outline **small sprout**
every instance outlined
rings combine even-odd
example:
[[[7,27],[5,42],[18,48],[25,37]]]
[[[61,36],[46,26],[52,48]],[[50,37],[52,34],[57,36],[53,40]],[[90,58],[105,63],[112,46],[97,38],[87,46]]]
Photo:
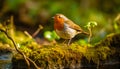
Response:
[[[97,22],[93,21],[92,21],[88,22],[89,23],[85,26],[89,31],[89,35],[90,33],[88,40],[89,44],[92,36],[92,27],[93,29],[96,25],[97,27]]]
[[[84,27],[91,28],[93,27],[93,29],[96,25],[97,27],[97,22],[93,21],[92,21],[88,22],[88,24]]]

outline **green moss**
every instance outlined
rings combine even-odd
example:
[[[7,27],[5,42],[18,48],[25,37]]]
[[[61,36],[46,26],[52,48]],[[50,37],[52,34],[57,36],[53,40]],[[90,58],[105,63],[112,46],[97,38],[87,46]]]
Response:
[[[68,46],[64,44],[60,44],[45,46],[37,46],[37,44],[34,48],[34,49],[28,46],[23,46],[22,49],[23,52],[37,63],[40,67],[47,68],[56,68],[54,67],[61,68],[63,66],[68,66],[70,67],[72,65],[80,64],[80,61],[81,63],[83,57],[85,57],[89,62],[92,61],[97,64],[99,60],[100,61],[103,60],[103,61],[107,59],[107,58],[111,58],[110,56],[116,53],[120,53],[118,49],[119,49],[118,47],[120,44],[119,45],[120,38],[119,34],[111,34],[106,37],[106,38],[95,45],[94,46],[90,45],[92,46],[83,45],[83,46],[77,43],[74,43],[69,46]]]

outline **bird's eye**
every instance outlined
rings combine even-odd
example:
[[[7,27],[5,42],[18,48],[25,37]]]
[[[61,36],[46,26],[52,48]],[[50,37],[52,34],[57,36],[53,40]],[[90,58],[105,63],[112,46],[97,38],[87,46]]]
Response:
[[[60,18],[61,18],[61,16],[57,16]]]

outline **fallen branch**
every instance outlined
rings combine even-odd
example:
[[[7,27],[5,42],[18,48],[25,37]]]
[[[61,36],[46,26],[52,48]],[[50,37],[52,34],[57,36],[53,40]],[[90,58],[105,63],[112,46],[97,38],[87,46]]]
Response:
[[[35,37],[43,28],[42,24],[41,26],[40,24],[39,27],[32,35],[32,37]]]

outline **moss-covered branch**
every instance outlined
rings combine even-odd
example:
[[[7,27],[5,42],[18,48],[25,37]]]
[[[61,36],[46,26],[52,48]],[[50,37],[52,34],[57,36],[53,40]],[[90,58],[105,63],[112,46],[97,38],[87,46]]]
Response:
[[[75,65],[80,65],[82,61],[83,62],[84,61],[83,58],[85,58],[88,64],[91,62],[95,63],[93,64],[98,64],[97,68],[98,67],[101,65],[102,61],[106,61],[108,58],[111,59],[112,59],[111,55],[114,56],[114,54],[119,53],[120,55],[119,49],[120,51],[120,47],[117,47],[120,45],[119,41],[120,43],[120,34],[113,34],[106,37],[106,38],[95,45],[94,46],[86,47],[87,45],[82,46],[76,43],[71,44],[69,47],[64,44],[60,44],[47,46],[37,47],[33,49],[32,47],[32,49],[28,47],[25,47],[25,50],[32,50],[32,52],[30,51],[25,51],[23,50],[24,53],[29,54],[28,56],[32,58],[32,60],[34,60],[38,65],[39,66],[43,68],[49,68],[53,69],[57,68],[58,69],[63,67],[64,68],[71,68],[77,66]],[[17,58],[14,59],[18,60]]]

